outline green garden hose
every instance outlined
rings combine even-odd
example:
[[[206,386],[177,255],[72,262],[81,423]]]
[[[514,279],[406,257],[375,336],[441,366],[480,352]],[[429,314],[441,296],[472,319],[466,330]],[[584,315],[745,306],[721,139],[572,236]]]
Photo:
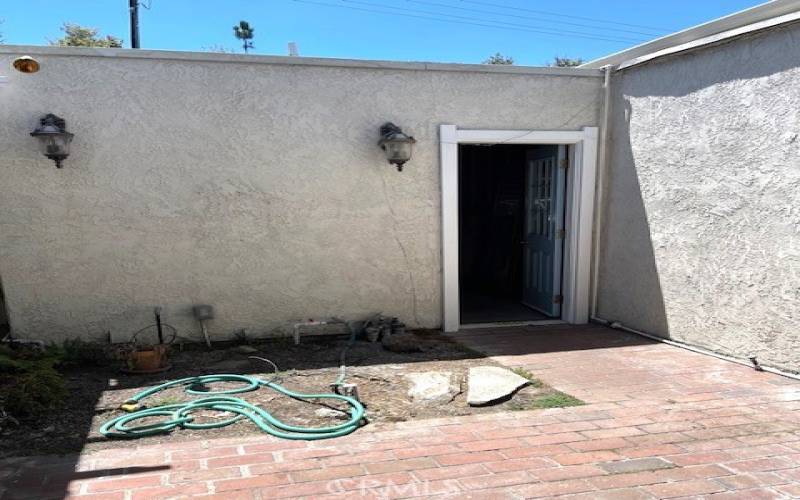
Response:
[[[315,440],[339,437],[353,432],[360,426],[365,413],[363,405],[354,398],[334,393],[318,394],[305,394],[293,392],[274,382],[254,377],[235,374],[213,374],[174,380],[142,391],[123,404],[122,408],[131,412],[108,421],[100,429],[100,433],[109,438],[135,438],[170,432],[176,428],[199,429],[220,428],[234,423],[243,418],[248,418],[263,431],[276,437],[297,440]],[[340,425],[312,428],[287,425],[262,408],[230,395],[261,389],[262,385],[297,400],[335,399],[346,402],[349,406],[350,419]],[[175,386],[184,386],[187,394],[210,396],[184,403],[165,405],[151,408],[141,407],[141,402],[149,396]],[[234,414],[229,418],[220,422],[194,423],[192,413],[201,410],[213,410]],[[199,390],[208,384],[218,382],[241,382],[243,386],[225,390],[215,391]],[[167,417],[160,422],[143,425],[129,425],[133,422],[148,417]]]

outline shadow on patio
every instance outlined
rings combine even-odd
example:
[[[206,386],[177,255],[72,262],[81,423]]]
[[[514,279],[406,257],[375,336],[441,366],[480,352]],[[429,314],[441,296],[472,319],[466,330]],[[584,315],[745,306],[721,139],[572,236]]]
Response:
[[[619,347],[657,344],[657,342],[632,334],[592,325],[555,325],[539,326],[532,325],[520,327],[507,327],[471,329],[448,335],[462,345],[488,356],[498,356],[519,355],[614,348]]]

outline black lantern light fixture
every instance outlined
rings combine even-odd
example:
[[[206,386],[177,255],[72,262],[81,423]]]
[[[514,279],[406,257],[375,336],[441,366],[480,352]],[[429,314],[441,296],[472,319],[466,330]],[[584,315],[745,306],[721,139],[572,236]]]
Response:
[[[73,134],[66,131],[66,125],[65,120],[53,114],[48,114],[40,119],[40,125],[30,135],[39,139],[42,146],[42,153],[48,158],[55,162],[57,168],[62,168],[62,161],[69,156],[69,149]]]
[[[32,57],[27,55],[25,56],[21,56],[17,58],[12,62],[12,66],[18,71],[23,73],[30,74],[38,72],[40,68],[40,65],[38,61]]]
[[[410,160],[412,153],[413,145],[416,141],[413,137],[406,134],[397,126],[390,122],[388,122],[381,126],[380,131],[381,138],[377,144],[384,150],[388,162],[397,166],[397,170],[401,172],[405,163]]]

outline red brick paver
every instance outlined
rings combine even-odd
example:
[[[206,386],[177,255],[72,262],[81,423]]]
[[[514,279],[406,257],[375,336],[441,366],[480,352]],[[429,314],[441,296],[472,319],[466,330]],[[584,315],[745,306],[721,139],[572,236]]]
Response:
[[[689,498],[800,498],[800,382],[761,372],[604,328],[559,326],[470,331],[458,334],[458,340],[506,365],[523,367],[556,388],[585,400],[588,405],[570,408],[475,415],[370,426],[344,438],[320,442],[281,441],[264,435],[211,441],[178,442],[135,448],[135,444],[78,456],[15,458],[0,460],[0,499],[74,498],[79,499],[196,498],[253,499],[282,498],[410,498],[414,497],[616,499]]]

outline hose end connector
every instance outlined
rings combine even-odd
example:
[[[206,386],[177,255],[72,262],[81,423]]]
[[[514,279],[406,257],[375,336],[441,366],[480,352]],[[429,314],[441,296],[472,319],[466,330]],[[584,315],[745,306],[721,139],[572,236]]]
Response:
[[[142,408],[141,404],[137,401],[132,399],[126,401],[121,404],[119,408],[123,411],[131,413],[137,411]]]
[[[357,385],[352,383],[338,383],[331,384],[330,386],[333,393],[349,397],[356,400],[360,402]]]

